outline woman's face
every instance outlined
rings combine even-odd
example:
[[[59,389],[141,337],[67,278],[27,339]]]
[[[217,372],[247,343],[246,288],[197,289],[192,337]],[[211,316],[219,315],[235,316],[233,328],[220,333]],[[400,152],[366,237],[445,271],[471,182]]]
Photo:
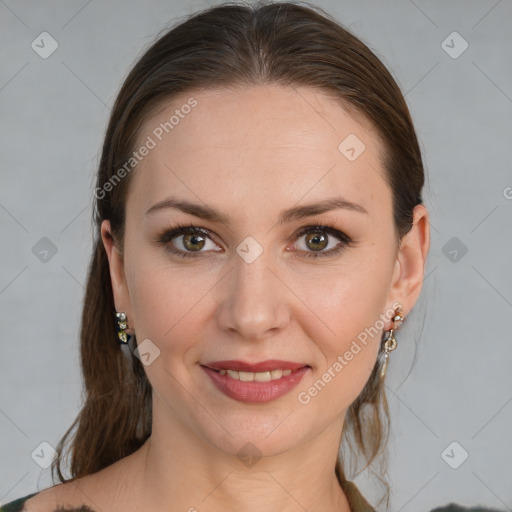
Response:
[[[178,429],[229,453],[235,453],[249,441],[263,454],[279,454],[327,433],[338,443],[345,412],[363,388],[376,362],[382,331],[391,328],[391,313],[399,302],[407,315],[418,295],[422,264],[416,226],[403,253],[396,251],[391,192],[386,183],[380,156],[382,146],[372,125],[363,118],[350,116],[339,103],[315,90],[271,85],[231,90],[219,89],[181,95],[144,123],[137,147],[141,160],[132,172],[127,203],[124,260],[105,236],[110,224],[105,220],[101,230],[109,257],[116,309],[127,313],[129,328],[134,329],[154,396],[154,429]],[[282,381],[217,384],[231,378],[203,367],[208,363],[228,360],[255,363],[268,360],[284,360],[305,368],[298,383],[286,375]],[[167,234],[179,225],[199,227],[204,233]],[[171,198],[174,205],[194,205],[187,208],[171,207]]]

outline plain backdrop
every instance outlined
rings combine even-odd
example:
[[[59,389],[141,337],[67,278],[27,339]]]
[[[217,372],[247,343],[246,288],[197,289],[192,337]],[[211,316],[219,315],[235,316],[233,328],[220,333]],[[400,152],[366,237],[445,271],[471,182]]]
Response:
[[[452,501],[465,505],[480,504],[510,511],[512,504],[512,350],[511,327],[512,305],[512,65],[512,4],[511,0],[409,1],[318,0],[315,4],[325,9],[369,45],[390,69],[406,96],[423,149],[427,176],[424,199],[431,216],[431,247],[421,299],[399,332],[398,345],[388,368],[387,391],[392,417],[390,460],[391,510],[409,512],[428,510]],[[162,29],[216,2],[155,0],[145,2],[82,0],[41,1],[0,1],[0,66],[1,152],[0,221],[1,230],[0,299],[1,356],[0,361],[0,504],[51,485],[50,470],[40,454],[55,446],[80,409],[81,379],[78,363],[78,333],[85,275],[92,245],[91,210],[94,177],[109,111],[124,77],[136,59]],[[375,487],[364,472],[354,480],[370,501],[375,499]]]

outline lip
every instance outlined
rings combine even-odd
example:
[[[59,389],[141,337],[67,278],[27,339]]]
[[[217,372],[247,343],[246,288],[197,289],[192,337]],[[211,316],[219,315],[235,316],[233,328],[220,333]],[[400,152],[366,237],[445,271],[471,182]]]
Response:
[[[217,371],[205,365],[201,365],[202,370],[207,374],[217,389],[227,396],[235,400],[246,403],[259,404],[272,401],[288,393],[299,384],[302,379],[311,369],[311,367],[303,365],[288,375],[277,379],[266,382],[260,382],[254,381],[248,382],[233,379],[227,375],[222,375]],[[267,360],[258,364],[267,366],[270,364]],[[273,362],[273,369],[279,368],[286,369],[278,366]],[[254,368],[257,365],[248,365]],[[229,366],[228,369],[236,369]],[[298,366],[294,363],[288,363],[293,365]],[[223,365],[228,362],[222,362]],[[219,365],[220,361],[215,364]]]
[[[309,365],[301,363],[272,359],[273,360],[266,360],[256,363],[250,363],[239,360],[232,360],[209,362],[201,365],[215,370],[228,369],[238,371],[244,371],[257,373],[258,372],[264,372],[278,369],[285,370],[289,369],[294,371]]]

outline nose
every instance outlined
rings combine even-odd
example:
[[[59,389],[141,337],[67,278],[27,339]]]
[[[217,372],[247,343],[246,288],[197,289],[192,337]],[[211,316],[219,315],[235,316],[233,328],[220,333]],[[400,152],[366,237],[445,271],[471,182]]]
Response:
[[[237,255],[234,258],[233,266],[221,285],[221,294],[217,318],[221,329],[235,333],[241,338],[253,341],[263,339],[285,328],[290,321],[291,314],[289,300],[292,293],[282,278],[275,269],[270,266],[271,262],[265,251],[256,260],[249,263]]]

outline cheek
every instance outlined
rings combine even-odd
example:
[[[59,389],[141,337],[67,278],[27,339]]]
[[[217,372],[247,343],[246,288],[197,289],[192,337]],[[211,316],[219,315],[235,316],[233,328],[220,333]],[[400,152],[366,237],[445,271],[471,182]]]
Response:
[[[338,415],[343,413],[361,392],[369,378],[376,363],[382,335],[383,322],[380,316],[383,312],[383,303],[372,289],[374,295],[364,293],[365,289],[355,282],[346,281],[336,295],[336,300],[329,301],[326,295],[322,304],[320,297],[316,302],[322,310],[321,315],[328,327],[314,317],[302,324],[302,329],[318,348],[322,355],[313,377],[298,390],[300,403],[310,404],[312,413],[323,417],[326,413],[325,404],[332,404],[327,415],[334,420]]]
[[[134,265],[133,269],[130,292],[132,308],[136,326],[137,341],[139,345],[148,338],[158,349],[158,356],[144,369],[153,389],[170,407],[187,399],[183,392],[183,386],[188,389],[191,385],[188,364],[197,362],[201,356],[197,341],[203,337],[204,321],[199,317],[204,315],[204,305],[208,298],[203,296],[210,287],[203,287],[204,281],[194,280],[179,272],[175,266],[166,265],[140,257],[139,265]]]
[[[314,341],[322,353],[321,361],[316,378],[321,380],[317,387],[324,389],[325,397],[339,404],[350,404],[359,394],[369,377],[375,365],[381,341],[382,331],[385,327],[383,316],[387,308],[386,302],[392,267],[391,261],[392,255],[381,254],[380,259],[368,251],[366,255],[345,260],[343,265],[326,273],[320,272],[296,281],[300,289],[296,290],[297,294],[309,307],[302,310],[299,315],[302,329],[308,338]]]
[[[294,280],[294,292],[306,306],[301,313],[301,317],[304,321],[304,327],[310,330],[309,334],[312,340],[320,336],[326,341],[324,345],[332,351],[343,350],[346,344],[369,328],[383,329],[383,322],[379,320],[386,309],[386,303],[392,270],[391,260],[387,262],[385,254],[379,261],[372,255],[361,254],[345,260],[341,266],[319,270]],[[376,340],[378,336],[374,335],[369,337]]]
[[[138,341],[149,338],[162,350],[162,355],[179,353],[187,348],[193,339],[200,339],[199,333],[201,328],[200,316],[204,314],[204,308],[208,301],[208,291],[215,283],[215,276],[209,277],[208,272],[201,272],[200,279],[193,269],[184,270],[176,264],[172,265],[160,255],[155,256],[155,250],[141,251],[134,252],[130,264],[128,284]]]

